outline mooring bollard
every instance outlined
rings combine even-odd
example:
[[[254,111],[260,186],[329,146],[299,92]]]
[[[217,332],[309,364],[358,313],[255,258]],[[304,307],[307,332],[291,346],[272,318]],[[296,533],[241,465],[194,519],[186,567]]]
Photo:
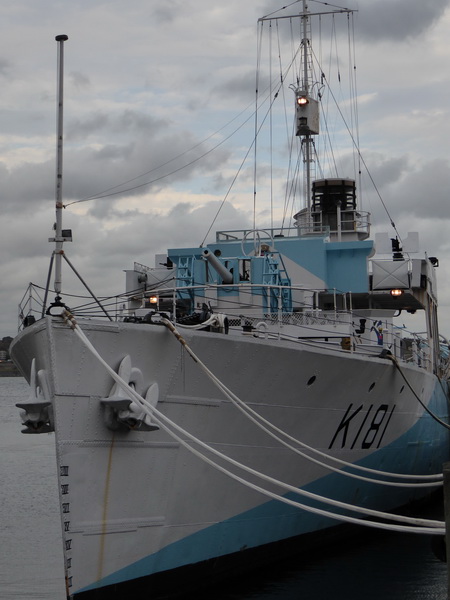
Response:
[[[445,536],[446,548],[450,550],[450,462],[448,462],[443,464],[443,473],[444,479],[443,483],[444,495],[445,526],[446,534]],[[450,561],[447,555],[447,582],[448,596],[450,599]]]

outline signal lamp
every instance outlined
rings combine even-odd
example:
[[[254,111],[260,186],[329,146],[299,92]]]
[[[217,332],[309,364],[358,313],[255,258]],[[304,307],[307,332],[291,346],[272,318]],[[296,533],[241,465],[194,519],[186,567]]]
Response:
[[[309,103],[309,99],[305,96],[298,96],[297,99],[297,104],[300,106],[304,106],[308,104]]]

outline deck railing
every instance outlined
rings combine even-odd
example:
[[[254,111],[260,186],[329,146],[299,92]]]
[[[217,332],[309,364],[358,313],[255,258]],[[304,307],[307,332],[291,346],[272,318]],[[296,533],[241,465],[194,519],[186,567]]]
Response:
[[[273,340],[278,339],[295,343],[319,345],[350,353],[380,355],[384,349],[400,360],[413,363],[428,370],[432,367],[429,349],[426,338],[410,335],[405,339],[403,329],[396,327],[389,321],[367,319],[367,326],[361,330],[360,317],[352,308],[352,294],[333,292],[334,306],[329,311],[315,308],[318,304],[318,292],[301,287],[289,286],[290,291],[308,298],[309,304],[298,302],[291,312],[282,310],[281,299],[284,286],[242,283],[228,285],[209,285],[173,287],[155,290],[136,290],[130,293],[101,299],[112,319],[117,321],[132,320],[138,322],[151,311],[162,311],[172,315],[180,313],[180,292],[189,295],[190,303],[200,311],[203,303],[216,312],[227,314],[230,335],[246,335]],[[43,306],[44,289],[30,283],[19,305],[19,330],[42,318],[48,308]],[[95,302],[85,297],[77,297],[78,305],[70,308],[77,317],[96,319],[105,317]],[[279,310],[267,312],[262,305],[262,295],[268,296],[274,292],[280,300]],[[443,358],[441,370],[448,369],[448,360]],[[220,292],[223,288],[227,290],[225,297],[221,299]]]

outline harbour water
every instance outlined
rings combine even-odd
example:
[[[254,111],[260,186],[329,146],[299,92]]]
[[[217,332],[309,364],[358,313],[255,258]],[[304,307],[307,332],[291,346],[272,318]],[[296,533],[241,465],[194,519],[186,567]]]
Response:
[[[53,434],[21,435],[19,411],[14,404],[26,400],[29,388],[23,378],[0,378],[0,600],[64,600],[65,596],[59,510],[58,506]],[[274,566],[247,578],[196,596],[204,600],[386,600],[447,600],[447,566],[437,559],[431,549],[431,540],[427,536],[372,533],[368,531],[348,544],[324,550],[323,554]]]

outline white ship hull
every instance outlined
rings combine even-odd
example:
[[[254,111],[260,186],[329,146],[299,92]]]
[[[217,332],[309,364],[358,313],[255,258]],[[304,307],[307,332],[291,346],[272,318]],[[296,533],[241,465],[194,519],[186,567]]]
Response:
[[[271,499],[230,478],[192,454],[163,430],[112,432],[106,427],[103,400],[110,394],[114,381],[61,319],[48,317],[19,334],[12,348],[13,359],[29,379],[34,358],[41,388],[53,409],[68,595],[78,598],[98,598],[102,589],[110,599],[114,590],[151,595],[151,576],[183,567],[199,565],[211,559],[232,555],[334,526],[339,522]],[[324,348],[308,348],[292,342],[189,330],[184,336],[188,344],[213,373],[239,397],[270,422],[306,444],[347,461],[391,472],[424,474],[440,472],[448,454],[448,431],[429,416],[390,360]],[[346,502],[388,511],[429,493],[433,488],[396,488],[345,478],[297,455],[274,440],[237,410],[183,351],[175,337],[164,326],[80,321],[81,327],[104,360],[116,371],[127,354],[131,359],[135,387],[140,394],[156,383],[159,388],[158,410],[198,438],[236,460],[284,482]],[[402,372],[423,403],[442,418],[447,418],[447,398],[437,377],[416,366],[402,366]],[[266,489],[285,495],[277,486],[265,484]],[[261,485],[260,481],[233,468],[240,475]]]

